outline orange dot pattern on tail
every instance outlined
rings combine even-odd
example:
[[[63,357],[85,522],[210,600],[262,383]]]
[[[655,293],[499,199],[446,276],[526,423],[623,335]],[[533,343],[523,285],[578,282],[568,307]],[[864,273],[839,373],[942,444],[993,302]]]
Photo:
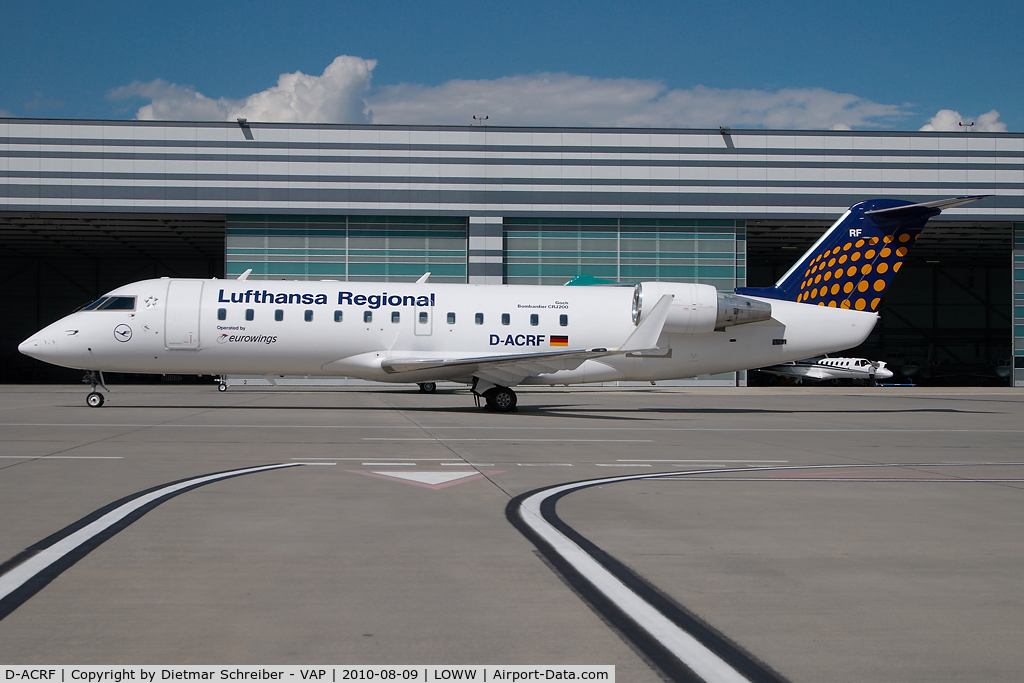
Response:
[[[918,238],[918,234],[901,233],[866,239],[852,239],[816,256],[805,271],[797,301],[824,306],[860,310],[877,310],[881,300],[881,294],[886,288],[893,275],[900,270],[910,243]]]

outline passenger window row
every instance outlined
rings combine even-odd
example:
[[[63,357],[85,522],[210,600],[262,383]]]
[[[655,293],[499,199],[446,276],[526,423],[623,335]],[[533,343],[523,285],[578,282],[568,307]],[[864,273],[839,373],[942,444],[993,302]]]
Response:
[[[506,326],[511,324],[511,316],[508,312],[501,314],[501,324]],[[484,314],[480,312],[475,313],[474,321],[476,325],[484,325]],[[530,314],[530,326],[539,326],[539,314]],[[563,327],[568,326],[568,314],[560,314],[559,319],[559,325]],[[447,313],[447,321],[450,325],[455,324],[456,316],[454,312]],[[427,315],[422,312],[421,316]]]
[[[426,324],[430,321],[427,311],[420,311],[418,320],[419,324]],[[227,318],[227,308],[218,308],[217,313],[217,319],[224,322]],[[279,322],[284,320],[284,309],[275,309],[274,314],[274,320]],[[530,326],[539,326],[539,314],[534,313],[529,316]],[[373,311],[366,310],[363,314],[363,323],[370,323],[373,319]],[[303,319],[307,322],[313,322],[313,309],[305,309]],[[400,323],[401,317],[400,311],[391,311],[391,323]],[[511,315],[504,312],[501,316],[501,324],[506,326],[511,324]],[[255,316],[254,309],[245,309],[245,321],[253,321]],[[484,314],[479,312],[475,314],[474,321],[476,325],[484,325]],[[456,322],[456,312],[447,312],[447,323],[453,326]],[[559,314],[559,325],[563,327],[568,326],[568,314]],[[343,310],[334,310],[334,322],[343,322]]]

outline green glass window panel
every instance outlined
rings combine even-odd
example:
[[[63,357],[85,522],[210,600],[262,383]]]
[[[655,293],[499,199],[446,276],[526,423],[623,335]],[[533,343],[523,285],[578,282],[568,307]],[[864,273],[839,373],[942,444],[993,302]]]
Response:
[[[697,277],[697,266],[681,266],[659,265],[658,266],[638,267],[637,270],[645,270],[653,274],[650,276],[654,279],[688,279]],[[623,267],[623,276],[629,277],[634,275],[630,272],[632,268]]]
[[[227,237],[227,242],[231,247],[238,248],[255,248],[260,249],[266,247],[266,237],[263,235],[232,235],[230,233]]]
[[[731,240],[718,239],[708,240],[698,240],[697,250],[703,253],[718,253],[727,254],[731,258],[734,253],[734,242]]]
[[[237,273],[245,271],[235,265],[263,264],[253,269],[253,276],[269,277],[390,279],[415,280],[428,270],[446,281],[464,282],[466,278],[467,219],[458,217],[316,216],[236,216],[228,217],[226,248],[228,272]]]
[[[306,275],[306,263],[284,262],[271,262],[267,264],[267,275]]]
[[[267,264],[262,262],[242,261],[227,264],[226,273],[227,277],[236,277],[249,269],[252,271],[249,277],[263,275],[267,275]]]
[[[332,249],[345,248],[345,241],[344,236],[325,236],[317,234],[308,235],[308,240],[307,244],[309,249]]]
[[[583,220],[531,218],[533,219],[505,219],[506,277],[507,282],[553,283],[574,272],[619,280],[656,279],[682,281],[713,280],[727,290],[736,284],[736,222],[730,220],[673,219],[605,219]]]
[[[349,263],[349,274],[354,276],[363,275],[378,275],[382,277],[387,274],[386,264],[374,262],[368,263]]]
[[[401,275],[414,276],[418,277],[422,275],[425,270],[424,266],[419,263],[390,263],[388,268],[390,275]]]
[[[346,274],[346,264],[342,263],[330,262],[314,263],[308,263],[308,272],[312,275],[317,275],[325,277],[344,277]]]
[[[268,238],[267,247],[272,249],[295,248],[306,248],[306,240],[305,236],[272,236]]]

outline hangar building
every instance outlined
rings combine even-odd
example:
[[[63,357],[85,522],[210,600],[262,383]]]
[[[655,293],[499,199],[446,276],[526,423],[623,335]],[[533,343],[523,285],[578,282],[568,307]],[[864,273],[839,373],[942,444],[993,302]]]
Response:
[[[541,128],[0,119],[0,231],[3,237],[3,330],[0,334],[0,381],[35,381],[76,377],[19,355],[15,346],[31,333],[115,286],[146,277],[234,277],[251,268],[251,278],[411,281],[430,270],[432,281],[559,285],[580,274],[627,283],[651,279],[706,282],[721,289],[772,284],[847,207],[866,198],[886,197],[923,201],[968,194],[992,194],[991,198],[941,214],[924,233],[883,301],[876,331],[856,354],[887,361],[919,383],[1024,383],[1024,133]],[[696,380],[719,384],[744,384],[741,372]]]

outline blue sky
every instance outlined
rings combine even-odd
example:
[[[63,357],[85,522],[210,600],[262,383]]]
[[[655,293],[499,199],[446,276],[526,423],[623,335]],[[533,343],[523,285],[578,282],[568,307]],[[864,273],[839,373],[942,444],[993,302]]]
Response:
[[[472,114],[489,115],[496,125],[616,125],[706,127],[836,128],[918,130],[944,109],[992,130],[1024,131],[1024,2],[651,2],[477,2],[230,2],[216,3],[8,2],[0,16],[0,113],[11,116],[70,118],[229,118],[246,113],[251,120],[323,120],[389,123],[471,123]],[[306,75],[279,83],[281,75],[296,72]],[[936,126],[957,124],[949,114]]]

